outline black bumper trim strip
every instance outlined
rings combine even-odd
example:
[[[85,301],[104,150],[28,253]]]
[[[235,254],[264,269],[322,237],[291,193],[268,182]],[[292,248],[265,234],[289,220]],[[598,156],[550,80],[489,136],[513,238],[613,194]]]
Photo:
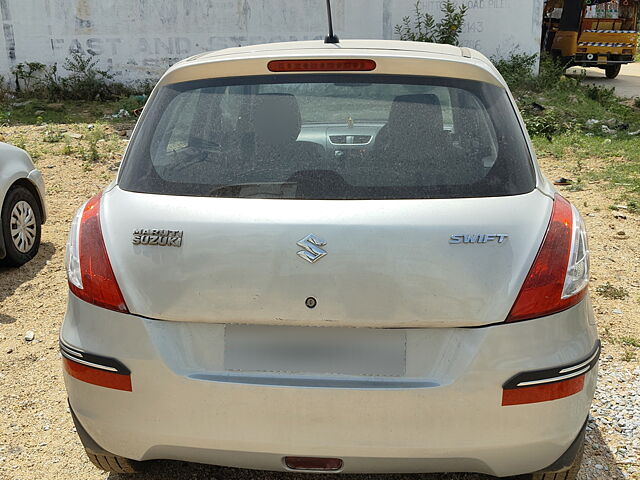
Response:
[[[601,350],[601,343],[598,339],[593,349],[587,356],[580,360],[572,363],[552,368],[519,373],[512,377],[503,384],[503,389],[507,390],[519,388],[525,388],[530,386],[555,383],[577,377],[587,373],[597,365]]]
[[[108,371],[112,373],[123,375],[130,375],[131,371],[121,362],[114,358],[92,354],[71,346],[60,338],[59,342],[61,354],[66,358],[77,363],[98,369]]]

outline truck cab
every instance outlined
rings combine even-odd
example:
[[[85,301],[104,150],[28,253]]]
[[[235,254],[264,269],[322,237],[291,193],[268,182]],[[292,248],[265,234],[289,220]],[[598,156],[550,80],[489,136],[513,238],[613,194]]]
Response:
[[[607,78],[617,78],[623,64],[632,63],[637,53],[638,35],[638,16],[639,4],[638,0],[591,0],[587,2],[580,0],[550,0],[545,3],[544,15],[542,48],[553,56],[569,66],[598,67],[605,70]]]

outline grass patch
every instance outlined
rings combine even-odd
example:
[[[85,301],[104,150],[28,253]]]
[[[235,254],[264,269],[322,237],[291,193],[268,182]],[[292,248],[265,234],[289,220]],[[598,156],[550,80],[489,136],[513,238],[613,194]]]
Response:
[[[631,362],[635,360],[636,356],[635,352],[629,349],[625,349],[624,353],[621,357],[623,361],[627,362]]]
[[[640,205],[640,137],[621,136],[613,138],[604,138],[597,136],[589,136],[575,131],[556,136],[551,140],[542,136],[533,137],[534,146],[539,156],[551,157],[559,161],[572,164],[572,170],[575,174],[580,176],[580,181],[599,181],[614,187],[621,187],[623,192],[616,200],[616,205],[624,204],[629,212],[637,212]],[[596,159],[596,165],[587,169],[583,168],[584,159]],[[611,208],[619,209],[618,205]]]
[[[640,348],[640,339],[638,338],[632,337],[630,336],[620,337],[620,342],[624,345],[633,347],[638,348]]]
[[[96,57],[74,52],[64,63],[65,76],[61,75],[57,65],[47,66],[38,62],[26,62],[18,64],[11,69],[13,78],[9,80],[0,76],[0,125],[30,125],[83,123],[106,117],[110,118],[115,122],[124,121],[145,103],[152,86],[149,82],[139,82],[135,84],[126,85],[116,80],[114,74],[107,70],[100,70]]]
[[[571,186],[572,191],[584,189],[582,181],[600,181],[613,187],[622,187],[624,194],[617,199],[619,203],[626,203],[629,211],[636,211],[640,201],[640,132],[640,110],[624,103],[609,89],[587,85],[580,79],[565,77],[562,73],[552,81],[559,70],[549,65],[548,60],[543,60],[541,78],[527,80],[521,85],[516,85],[513,90],[538,155],[554,158],[561,162],[571,162],[575,174],[580,176],[580,181]],[[585,171],[581,164],[584,159],[596,160],[597,167]]]
[[[56,128],[52,128],[45,131],[43,135],[43,142],[48,143],[58,143],[64,140],[63,132]]]
[[[562,162],[571,162],[574,173],[580,176],[580,181],[571,187],[574,191],[584,188],[582,181],[601,181],[614,187],[622,187],[624,193],[617,199],[619,203],[626,203],[630,211],[637,211],[640,204],[640,110],[617,97],[612,89],[586,84],[583,78],[571,78],[564,75],[564,68],[546,56],[541,59],[540,76],[528,74],[535,62],[535,57],[513,54],[510,59],[496,61],[496,65],[511,88],[523,116],[537,152],[540,156],[551,157]],[[585,171],[581,164],[585,159],[598,160],[589,164],[598,166]]]
[[[513,92],[538,155],[552,158],[568,166],[580,178],[568,190],[577,191],[584,189],[583,181],[597,181],[616,189],[617,203],[625,203],[628,211],[637,212],[640,205],[640,96],[630,103],[616,96],[613,88],[592,85],[585,82],[584,76],[576,77],[565,76],[565,67],[544,54],[540,60],[540,74],[535,76],[532,72],[538,57],[514,52],[507,59],[492,59]],[[582,165],[588,158],[590,169],[584,169]]]
[[[623,287],[617,287],[607,282],[606,284],[600,285],[596,288],[596,293],[599,295],[609,299],[623,300],[629,297],[629,292]]]
[[[115,124],[132,122],[133,116],[118,116],[119,111],[124,110],[131,113],[134,109],[144,105],[144,97],[134,96],[112,101],[79,101],[73,100],[56,103],[49,103],[43,100],[33,99],[0,104],[0,124],[5,126],[18,125],[64,124],[85,123],[92,123],[100,120]]]
[[[631,132],[640,130],[640,112],[635,108],[622,102],[615,94],[613,88],[609,88],[587,84],[582,77],[575,78],[564,76],[565,68],[546,56],[541,57],[540,74],[536,76],[530,73],[535,61],[535,56],[513,54],[509,60],[496,60],[496,65],[512,89],[531,135],[544,137],[551,141],[557,136],[575,133],[608,139],[626,136]]]

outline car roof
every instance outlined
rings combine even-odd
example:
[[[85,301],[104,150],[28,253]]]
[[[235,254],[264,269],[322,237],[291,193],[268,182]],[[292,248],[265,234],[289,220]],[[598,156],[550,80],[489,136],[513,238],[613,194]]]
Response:
[[[505,87],[503,79],[489,60],[479,52],[469,48],[433,43],[392,40],[354,40],[346,39],[336,44],[326,43],[321,40],[286,42],[244,46],[203,53],[188,58],[179,62],[169,69],[160,83],[174,83],[205,78],[273,74],[266,67],[266,62],[274,59],[345,58],[371,58],[377,61],[378,67],[374,73],[428,75],[474,79]],[[220,68],[212,69],[213,64]],[[219,65],[224,62],[225,66]]]

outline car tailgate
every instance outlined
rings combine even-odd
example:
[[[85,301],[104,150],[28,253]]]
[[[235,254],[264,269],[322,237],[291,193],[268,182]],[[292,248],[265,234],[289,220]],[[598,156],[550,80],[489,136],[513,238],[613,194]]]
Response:
[[[144,317],[177,321],[271,325],[379,327],[426,327],[479,326],[505,320],[544,237],[553,201],[537,190],[525,195],[466,199],[345,201],[211,198],[157,195],[128,192],[115,188],[105,194],[102,210],[103,233],[113,267],[130,312]],[[133,245],[135,230],[157,230],[183,231],[180,246]],[[303,258],[306,250],[313,259],[319,252],[309,242],[308,235],[326,254],[312,263]],[[478,235],[497,235],[489,241],[466,243]],[[451,235],[460,235],[461,243],[451,243]],[[317,301],[314,309],[307,300],[311,297]]]

